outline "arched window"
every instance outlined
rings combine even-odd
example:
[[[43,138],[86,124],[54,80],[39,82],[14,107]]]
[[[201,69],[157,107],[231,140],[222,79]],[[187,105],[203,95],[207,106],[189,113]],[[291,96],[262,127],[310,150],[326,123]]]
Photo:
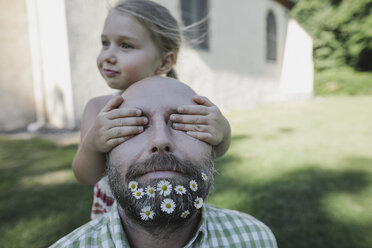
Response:
[[[273,12],[270,10],[267,15],[266,18],[266,59],[269,61],[276,61],[277,57],[277,30],[275,17]]]

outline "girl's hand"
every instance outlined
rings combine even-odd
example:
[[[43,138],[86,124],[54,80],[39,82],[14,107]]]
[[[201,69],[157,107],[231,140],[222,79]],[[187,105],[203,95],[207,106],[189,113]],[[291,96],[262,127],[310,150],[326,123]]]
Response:
[[[175,114],[171,115],[170,119],[173,123],[173,129],[185,131],[191,136],[195,138],[208,143],[213,146],[217,146],[221,144],[225,138],[230,139],[230,128],[229,124],[220,111],[217,106],[212,103],[208,98],[200,96],[194,96],[193,100],[199,105],[189,105],[179,106],[177,110],[179,114]],[[227,150],[228,146],[227,146],[226,150],[221,153],[223,153]],[[230,141],[227,142],[230,144]]]
[[[142,132],[143,132],[143,125],[147,124],[147,118],[141,116],[142,114],[140,109],[130,108],[118,108],[123,102],[124,100],[122,96],[118,96],[108,101],[108,102],[98,114],[92,126],[88,132],[85,140],[87,145],[94,151],[103,152],[107,152],[116,146],[131,138],[133,136]]]

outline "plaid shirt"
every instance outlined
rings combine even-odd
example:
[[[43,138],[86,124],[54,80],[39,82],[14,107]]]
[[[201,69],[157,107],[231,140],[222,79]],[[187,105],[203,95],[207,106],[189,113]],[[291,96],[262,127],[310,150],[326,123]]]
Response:
[[[202,210],[202,220],[199,229],[195,235],[185,247],[240,247],[263,248],[277,248],[275,237],[269,228],[253,217],[247,214],[236,211],[219,208],[205,204]],[[113,207],[111,211],[105,215],[86,224],[64,237],[50,247],[54,248],[63,247],[129,247],[125,234],[122,227],[120,217],[116,207]]]

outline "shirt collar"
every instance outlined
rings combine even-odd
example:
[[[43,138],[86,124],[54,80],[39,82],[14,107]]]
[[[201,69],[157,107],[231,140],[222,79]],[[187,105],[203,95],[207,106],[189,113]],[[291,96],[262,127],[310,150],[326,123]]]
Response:
[[[190,241],[184,248],[194,247],[194,244],[198,244],[199,247],[203,242],[203,240],[207,240],[208,236],[207,227],[207,213],[205,205],[204,204],[201,210],[201,220],[197,231],[194,236]]]
[[[109,227],[108,227],[112,236],[112,239],[115,245],[115,247],[119,247],[128,248],[130,247],[123,229],[120,216],[117,208],[117,204],[116,201],[115,201],[112,207],[112,211],[109,213],[109,217],[110,221],[109,222]]]
[[[112,207],[112,210],[109,215],[110,221],[109,227],[111,235],[116,247],[120,247],[129,248],[129,244],[128,244],[126,236],[122,226],[121,219],[117,207],[117,203],[115,202]],[[208,236],[207,227],[207,212],[204,204],[201,210],[201,220],[197,231],[193,237],[184,248],[194,247],[194,243],[199,243],[201,244],[203,240],[207,240]]]

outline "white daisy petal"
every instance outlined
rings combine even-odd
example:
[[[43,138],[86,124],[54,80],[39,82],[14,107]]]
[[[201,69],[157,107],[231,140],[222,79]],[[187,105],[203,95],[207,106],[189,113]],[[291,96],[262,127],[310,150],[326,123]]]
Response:
[[[132,192],[136,190],[137,190],[138,184],[136,181],[131,181],[130,183],[129,181],[128,187]]]
[[[167,213],[170,214],[173,212],[174,212],[176,206],[175,202],[171,199],[169,198],[167,198],[163,200],[161,204],[161,209],[162,211]]]
[[[152,220],[154,216],[154,212],[152,211],[150,206],[146,206],[142,208],[140,215],[143,221],[144,219],[145,221],[150,219],[151,220]]]
[[[133,191],[132,194],[136,199],[141,199],[145,193],[143,192],[143,188],[138,188],[138,189]]]
[[[151,186],[147,186],[145,190],[146,195],[151,198],[154,198],[155,196],[155,188]]]
[[[183,185],[179,185],[177,186],[176,186],[174,190],[175,190],[176,194],[182,195],[186,193],[186,191],[185,187],[181,186]]]
[[[198,209],[200,209],[203,205],[203,198],[199,197],[197,197],[194,202],[194,206]]]
[[[161,180],[157,185],[157,191],[159,191],[160,195],[167,196],[171,193],[172,187],[172,186],[169,181],[165,180]]]
[[[187,218],[187,216],[191,213],[187,210],[183,212],[182,211],[181,218]]]
[[[202,178],[205,182],[206,181],[208,180],[208,176],[204,173],[202,173]]]
[[[189,184],[191,190],[193,191],[197,191],[198,187],[198,185],[196,181],[195,180],[191,180],[190,182],[190,186]]]

